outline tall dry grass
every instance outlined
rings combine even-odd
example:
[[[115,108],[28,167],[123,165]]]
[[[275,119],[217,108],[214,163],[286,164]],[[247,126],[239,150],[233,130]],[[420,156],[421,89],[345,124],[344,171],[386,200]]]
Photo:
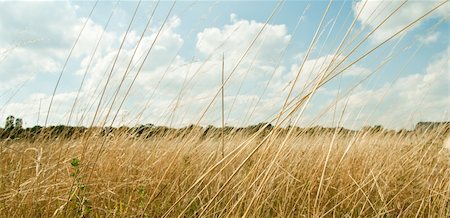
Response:
[[[183,136],[165,135],[146,139],[125,134],[108,135],[98,159],[93,159],[100,153],[101,140],[95,135],[71,139],[50,139],[31,142],[27,139],[1,142],[1,157],[0,215],[4,217],[69,216],[160,217],[193,216],[216,217],[246,217],[357,216],[447,217],[450,213],[450,152],[442,147],[442,128],[431,132],[367,132],[359,131],[347,132],[327,131],[313,133],[297,132],[286,141],[286,145],[277,157],[277,151],[284,138],[280,135],[272,138],[270,142],[263,139],[271,134],[261,134],[251,140],[248,133],[226,134],[225,159],[216,151],[221,142],[218,136],[202,137],[201,131],[195,131]],[[262,143],[262,147],[248,158],[256,146]],[[333,145],[333,151],[328,155],[329,145]]]
[[[279,113],[268,119],[275,127],[261,126],[257,133],[244,132],[224,133],[223,129],[216,129],[216,133],[205,136],[202,129],[197,128],[183,134],[169,132],[146,138],[131,134],[126,131],[117,131],[107,135],[102,134],[94,127],[75,137],[64,137],[64,133],[53,135],[42,134],[28,138],[0,140],[0,217],[105,217],[323,217],[391,217],[450,217],[450,152],[442,146],[449,129],[437,128],[427,131],[342,131],[338,128],[326,131],[307,132],[294,128],[285,130],[282,126],[297,125],[312,97],[324,85],[411,27],[446,3],[441,2],[380,43],[363,48],[368,39],[407,2],[400,3],[370,31],[359,30],[355,27],[362,8],[356,15],[349,28],[340,30],[338,47],[328,49],[333,56],[331,61],[318,66],[318,74],[302,87],[297,83],[312,52],[322,43],[321,54],[329,35],[324,42],[320,40],[328,25],[326,18],[332,2],[330,1],[314,33],[295,78],[287,86],[288,93]],[[129,68],[147,28],[142,33],[125,71],[120,73],[122,79],[117,87],[108,87],[123,45],[139,8],[139,1],[109,70],[105,72],[105,84],[94,91],[100,100],[87,103],[95,112],[90,126],[114,126],[117,116],[157,39],[172,12],[175,2],[168,12],[155,37],[133,76],[129,77]],[[223,71],[220,88],[206,107],[192,123],[200,124],[220,95],[222,99],[221,116],[224,127],[224,97],[225,87],[267,26],[284,2],[280,1],[263,26],[239,58],[225,78]],[[83,27],[68,55],[57,80],[49,106],[45,123],[49,120],[54,96],[57,91],[67,63],[83,31]],[[86,69],[67,122],[71,121],[88,69]],[[175,105],[189,87],[183,83]],[[374,73],[387,62],[388,58],[376,61],[380,63]],[[336,105],[330,104],[324,109],[337,111]],[[109,99],[105,94],[110,88],[115,92]],[[148,27],[159,2],[158,1],[148,21]],[[336,101],[346,98],[343,93]],[[200,70],[187,79],[192,80]],[[119,97],[121,89],[126,93]],[[97,52],[95,46],[91,57]],[[123,81],[130,78],[129,84]]]

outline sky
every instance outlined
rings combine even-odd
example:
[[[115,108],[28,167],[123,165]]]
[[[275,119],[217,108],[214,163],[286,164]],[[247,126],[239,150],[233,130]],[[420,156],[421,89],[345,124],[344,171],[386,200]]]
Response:
[[[287,97],[294,102],[313,89],[314,93],[283,125],[310,126],[342,126],[355,129],[370,125],[382,125],[390,129],[412,128],[419,121],[450,121],[449,21],[450,7],[448,2],[427,14],[442,1],[369,1],[180,1],[40,1],[0,1],[0,120],[5,120],[9,114],[22,118],[25,126],[44,125],[126,125],[151,124],[178,127],[197,123],[201,125],[221,125],[221,86],[222,64],[224,65],[224,106],[225,124],[231,126],[244,126],[271,121],[282,108]],[[324,76],[323,71],[336,76],[316,89],[315,84]],[[288,94],[293,84],[292,95]]]

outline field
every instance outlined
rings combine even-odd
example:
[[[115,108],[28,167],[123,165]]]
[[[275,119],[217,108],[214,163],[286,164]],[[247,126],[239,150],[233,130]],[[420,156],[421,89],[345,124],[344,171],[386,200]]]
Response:
[[[448,0],[412,1],[375,1],[371,0],[337,1],[82,1],[0,1],[0,120],[6,124],[0,128],[0,217],[441,217],[450,218],[450,61]]]
[[[442,147],[443,135],[449,127],[422,131],[346,131],[335,129],[311,131],[292,129],[290,136],[288,129],[228,132],[225,136],[225,148],[222,157],[220,130],[204,135],[204,129],[194,128],[162,133],[147,138],[119,130],[107,135],[88,134],[61,138],[48,136],[40,139],[15,139],[1,142],[1,162],[0,213],[2,217],[30,216],[48,216],[155,217],[194,216],[217,217],[246,217],[361,216],[446,217],[450,212],[450,152]]]

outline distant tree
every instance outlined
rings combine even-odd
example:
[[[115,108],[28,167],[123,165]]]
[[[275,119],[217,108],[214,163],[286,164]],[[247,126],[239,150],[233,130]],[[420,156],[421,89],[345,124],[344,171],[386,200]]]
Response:
[[[23,120],[20,118],[16,118],[15,123],[14,129],[15,128],[16,129],[22,129],[23,125]]]
[[[376,132],[380,132],[383,131],[383,127],[380,125],[376,125],[372,127],[372,131]]]
[[[15,117],[11,115],[7,117],[5,123],[5,128],[6,130],[10,130],[14,129],[14,123]]]
[[[156,125],[150,123],[148,124],[143,125],[147,128],[154,128],[155,126]]]

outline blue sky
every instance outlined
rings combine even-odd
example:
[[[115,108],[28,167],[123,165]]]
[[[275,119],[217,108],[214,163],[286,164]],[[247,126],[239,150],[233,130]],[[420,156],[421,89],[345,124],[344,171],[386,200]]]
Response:
[[[138,1],[99,1],[85,27],[63,74],[49,118],[48,125],[66,124],[77,94],[78,98],[70,125],[89,125],[94,117],[96,106],[101,105],[95,124],[134,125],[140,123],[153,123],[159,125],[181,126],[194,123],[219,125],[220,121],[220,102],[212,98],[220,89],[220,70],[222,53],[225,57],[225,75],[231,77],[225,88],[226,125],[243,126],[270,120],[280,110],[328,5],[329,1],[284,1],[277,11],[277,1],[177,1],[145,63],[142,59],[151,45],[173,2],[161,1],[139,47],[132,65],[137,65],[124,76],[127,65],[156,3],[152,1],[142,1],[106,90],[104,100],[98,103],[112,64]],[[430,10],[441,1],[409,1],[383,23],[384,19],[400,5],[401,1],[333,1],[318,33],[318,39],[305,62],[293,94],[302,94],[302,88],[309,84],[314,84],[328,65],[337,72],[382,43],[379,48],[350,67],[317,91],[311,100],[297,120],[293,118],[289,123],[302,126],[321,125],[342,125],[348,128],[357,128],[367,125],[383,125],[390,128],[412,128],[417,121],[449,121],[450,96],[449,45],[449,3],[444,5],[392,39],[384,43],[386,39]],[[11,114],[24,118],[25,126],[44,125],[52,93],[70,49],[94,5],[95,1],[0,1],[0,120]],[[341,55],[335,52],[355,19],[355,25],[343,47]],[[103,32],[103,36],[92,62],[88,64],[96,44]],[[111,108],[111,102],[123,77],[124,81]],[[86,69],[86,81],[77,93]],[[113,13],[110,25],[105,29],[106,20]],[[255,38],[255,42],[246,55],[243,54]],[[213,103],[204,116],[200,116],[212,101]],[[126,93],[137,73],[136,81]],[[274,16],[264,25],[274,11]],[[136,71],[142,63],[142,71]],[[371,35],[359,44],[372,31]],[[261,35],[256,34],[263,28]]]

